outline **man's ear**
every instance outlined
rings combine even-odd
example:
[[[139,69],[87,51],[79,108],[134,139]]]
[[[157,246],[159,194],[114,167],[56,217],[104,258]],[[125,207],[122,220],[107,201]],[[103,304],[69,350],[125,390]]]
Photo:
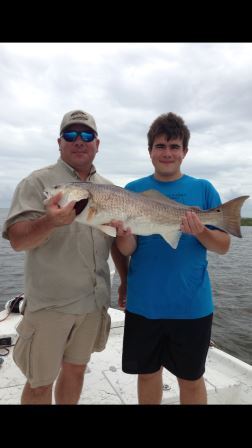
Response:
[[[100,139],[98,138],[96,138],[96,146],[97,148],[96,153],[99,151]]]

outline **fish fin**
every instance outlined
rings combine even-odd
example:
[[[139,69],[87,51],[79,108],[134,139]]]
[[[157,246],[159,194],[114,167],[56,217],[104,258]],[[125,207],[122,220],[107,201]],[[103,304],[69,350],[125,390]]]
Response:
[[[241,196],[226,202],[218,207],[209,210],[213,210],[218,211],[223,213],[223,226],[220,226],[220,228],[235,236],[240,238],[242,237],[240,227],[240,218],[241,220],[240,211],[242,206],[245,200],[249,198],[249,196]]]
[[[160,202],[164,203],[167,205],[171,204],[174,208],[175,207],[183,209],[188,209],[193,207],[188,207],[188,206],[173,200],[160,193],[159,191],[150,189],[140,193],[138,193],[144,195],[144,196],[157,201]]]
[[[106,234],[113,237],[116,237],[116,228],[108,225],[103,224],[105,225],[101,225],[97,226],[97,228]]]
[[[93,219],[96,214],[97,211],[96,208],[91,206],[91,208],[90,206],[87,214],[87,222],[89,222]]]
[[[168,244],[174,249],[176,249],[178,245],[182,232],[180,230],[174,229],[167,229],[161,233],[161,235]]]

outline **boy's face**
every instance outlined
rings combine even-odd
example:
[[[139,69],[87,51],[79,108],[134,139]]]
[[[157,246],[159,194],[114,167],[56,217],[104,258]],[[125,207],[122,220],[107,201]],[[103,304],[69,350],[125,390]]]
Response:
[[[181,177],[180,166],[187,152],[187,148],[183,148],[182,138],[176,138],[168,140],[166,134],[161,134],[154,139],[153,145],[150,152],[150,157],[152,162],[155,169],[155,178],[162,181],[170,181],[175,180]]]

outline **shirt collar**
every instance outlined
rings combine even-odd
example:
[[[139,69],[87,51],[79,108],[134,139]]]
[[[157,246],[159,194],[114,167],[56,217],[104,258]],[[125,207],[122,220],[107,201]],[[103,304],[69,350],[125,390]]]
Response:
[[[79,179],[79,176],[76,170],[60,158],[58,159],[58,163],[62,164],[62,165],[76,177]],[[87,180],[90,180],[92,176],[96,173],[96,169],[94,165],[92,164],[89,175],[87,176]]]

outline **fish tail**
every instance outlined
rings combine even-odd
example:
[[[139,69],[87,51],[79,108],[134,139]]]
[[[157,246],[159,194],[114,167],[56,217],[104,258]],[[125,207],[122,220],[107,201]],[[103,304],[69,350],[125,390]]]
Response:
[[[218,208],[222,210],[223,216],[223,229],[227,231],[229,233],[235,236],[240,238],[242,237],[240,228],[240,224],[241,216],[240,214],[241,208],[245,200],[249,198],[249,196],[241,196],[226,202]]]

